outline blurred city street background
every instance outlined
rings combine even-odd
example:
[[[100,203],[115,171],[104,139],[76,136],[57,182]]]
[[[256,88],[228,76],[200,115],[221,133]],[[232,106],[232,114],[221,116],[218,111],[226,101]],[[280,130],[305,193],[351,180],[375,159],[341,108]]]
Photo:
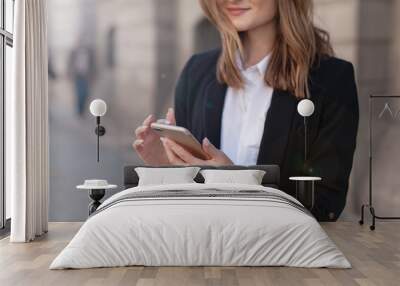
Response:
[[[123,165],[141,163],[132,148],[134,130],[150,112],[161,118],[173,103],[174,86],[184,64],[193,53],[210,49],[219,45],[219,35],[204,17],[196,0],[48,0],[49,39],[50,169],[50,221],[83,221],[87,216],[87,206],[89,202],[86,192],[78,192],[74,187],[89,178],[107,179],[111,183],[122,185]],[[400,82],[395,71],[400,61],[400,37],[396,33],[400,28],[396,15],[400,13],[400,1],[360,0],[315,0],[317,24],[330,31],[337,55],[354,63],[359,87],[361,117],[360,132],[346,211],[341,218],[346,219],[358,217],[360,204],[367,201],[368,181],[368,95],[372,93],[387,93],[399,91]],[[389,139],[375,149],[378,159],[377,207],[385,215],[395,215],[400,203],[400,182],[395,182],[400,164],[400,156],[395,139],[400,139],[400,134],[397,130],[400,118],[387,118],[382,127],[392,126],[392,132],[383,131],[376,136]],[[89,103],[96,98],[104,99],[108,105],[108,111],[102,122],[106,129],[106,134],[101,140],[100,164],[96,162],[95,118],[89,113]],[[392,102],[393,110],[398,110],[398,103]]]

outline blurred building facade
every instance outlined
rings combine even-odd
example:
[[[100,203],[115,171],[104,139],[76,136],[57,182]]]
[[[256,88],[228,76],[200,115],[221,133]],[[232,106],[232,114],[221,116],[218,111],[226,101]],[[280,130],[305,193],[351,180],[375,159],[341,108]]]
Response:
[[[57,77],[50,84],[51,153],[52,171],[51,175],[50,216],[51,220],[82,220],[86,215],[87,199],[84,194],[73,192],[74,186],[90,176],[102,176],[118,184],[122,183],[122,165],[140,163],[131,146],[135,129],[149,113],[162,117],[169,106],[173,105],[174,86],[182,68],[191,54],[219,46],[218,34],[202,13],[197,0],[51,0],[49,4],[49,47]],[[359,91],[361,117],[358,149],[356,154],[347,206],[344,217],[353,217],[366,197],[368,186],[368,94],[373,93],[385,93],[399,91],[400,83],[395,77],[397,64],[400,60],[400,37],[394,33],[400,29],[400,21],[394,17],[400,13],[400,1],[366,0],[315,0],[316,22],[330,32],[337,56],[350,61],[355,65]],[[94,98],[104,98],[108,104],[109,110],[104,120],[108,135],[102,138],[102,154],[104,159],[100,165],[96,165],[93,150],[95,140],[93,132],[93,119],[88,114],[83,118],[77,118],[74,113],[74,91],[67,70],[68,57],[76,45],[88,46],[94,49],[96,66],[92,90],[88,102]],[[85,162],[74,168],[69,168],[63,163],[67,157],[73,166],[77,160]],[[379,207],[383,208],[392,200],[384,200]],[[61,207],[65,204],[74,205],[73,210]]]

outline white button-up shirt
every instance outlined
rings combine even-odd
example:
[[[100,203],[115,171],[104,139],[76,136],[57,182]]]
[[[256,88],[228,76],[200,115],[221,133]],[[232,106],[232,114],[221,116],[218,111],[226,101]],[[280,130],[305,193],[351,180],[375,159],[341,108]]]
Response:
[[[224,104],[222,117],[221,136],[221,149],[236,165],[252,165],[257,163],[258,156],[261,140],[263,136],[266,115],[270,107],[273,91],[273,89],[265,83],[264,78],[269,62],[270,55],[267,56],[257,64],[244,70],[239,54],[237,57],[237,63],[245,83],[243,89],[235,89],[228,87]]]

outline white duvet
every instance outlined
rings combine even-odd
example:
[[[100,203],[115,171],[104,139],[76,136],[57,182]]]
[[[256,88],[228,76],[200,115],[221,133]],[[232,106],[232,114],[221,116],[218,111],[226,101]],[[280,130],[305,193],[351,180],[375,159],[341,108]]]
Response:
[[[259,186],[222,184],[192,184],[137,187],[126,190],[111,197],[100,206],[103,210],[88,219],[68,245],[51,264],[50,269],[106,267],[135,265],[156,266],[280,266],[350,268],[350,263],[327,235],[316,220],[311,216],[290,205],[256,198],[216,198],[210,197],[160,198],[115,202],[119,199],[134,192],[180,190],[200,191],[209,188],[214,188],[220,191],[259,190],[282,196],[298,203],[295,199],[276,189]]]

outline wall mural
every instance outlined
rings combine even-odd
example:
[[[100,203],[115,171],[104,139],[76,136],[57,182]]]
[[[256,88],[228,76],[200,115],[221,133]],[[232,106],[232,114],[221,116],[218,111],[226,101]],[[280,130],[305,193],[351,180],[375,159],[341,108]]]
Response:
[[[376,213],[380,216],[399,216],[400,197],[399,195],[400,189],[400,177],[397,170],[400,168],[400,154],[398,145],[392,142],[399,142],[400,138],[400,129],[398,123],[400,119],[400,96],[381,97],[377,96],[370,97],[371,119],[371,145],[372,167],[372,186],[373,194],[372,198]]]

